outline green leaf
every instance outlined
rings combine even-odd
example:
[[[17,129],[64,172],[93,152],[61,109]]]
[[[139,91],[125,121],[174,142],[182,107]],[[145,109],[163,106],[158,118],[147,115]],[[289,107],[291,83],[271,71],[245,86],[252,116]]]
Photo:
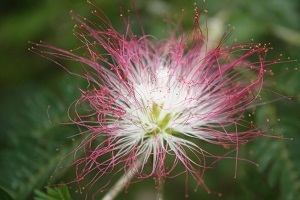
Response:
[[[255,156],[260,166],[258,169],[262,176],[265,176],[267,182],[272,190],[278,190],[278,199],[283,199],[287,200],[300,199],[300,163],[299,159],[300,145],[300,136],[299,132],[300,128],[299,119],[299,112],[290,112],[293,110],[300,110],[299,105],[291,103],[293,106],[288,104],[284,106],[282,105],[273,106],[269,105],[264,108],[259,109],[258,113],[257,113],[259,121],[262,123],[267,116],[266,111],[270,107],[277,108],[275,113],[273,111],[273,117],[281,116],[281,120],[279,124],[275,129],[277,134],[283,134],[285,138],[279,139],[267,138],[263,138],[255,142],[253,147]]]
[[[67,186],[63,185],[58,186],[53,188],[49,187],[46,187],[46,193],[40,192],[42,191],[36,190],[34,191],[35,195],[34,200],[70,200],[71,198],[69,191]]]
[[[5,130],[2,130],[1,133],[5,139],[3,144],[0,148],[0,166],[1,172],[0,181],[0,185],[16,199],[21,200],[26,198],[36,188],[41,188],[50,177],[60,160],[76,146],[77,142],[67,138],[71,135],[78,132],[77,127],[72,125],[64,125],[54,124],[68,121],[67,114],[67,109],[70,103],[77,98],[78,94],[76,84],[72,84],[68,81],[61,80],[61,87],[59,92],[55,93],[44,91],[39,91],[35,94],[26,94],[29,96],[23,100],[27,103],[18,105],[14,108],[19,111],[12,117],[10,122],[11,126]],[[71,99],[62,99],[61,96],[67,97]],[[64,162],[70,162],[67,158]],[[47,110],[49,104],[51,108]]]

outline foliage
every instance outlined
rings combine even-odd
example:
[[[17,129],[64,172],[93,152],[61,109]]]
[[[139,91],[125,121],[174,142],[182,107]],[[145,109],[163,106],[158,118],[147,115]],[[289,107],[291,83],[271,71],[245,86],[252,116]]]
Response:
[[[71,150],[76,142],[67,141],[67,137],[72,134],[77,133],[76,127],[56,124],[51,124],[49,120],[57,122],[67,121],[66,116],[66,109],[71,101],[61,98],[62,93],[68,93],[68,97],[75,99],[74,91],[73,84],[65,82],[59,94],[54,95],[46,91],[38,91],[37,94],[33,94],[26,98],[26,103],[19,105],[14,108],[20,110],[13,119],[13,124],[6,130],[4,135],[5,139],[5,143],[1,146],[0,153],[0,166],[1,172],[0,181],[0,185],[4,188],[16,199],[24,199],[30,194],[33,189],[41,187],[50,176],[57,164],[62,158],[67,153]],[[47,109],[48,105],[52,105],[49,111],[49,119],[47,115]],[[64,144],[60,151],[55,150]]]
[[[63,185],[52,188],[50,187],[46,187],[46,193],[43,192],[39,190],[34,190],[35,196],[34,200],[70,200],[71,198],[69,191],[67,186]]]
[[[275,130],[278,134],[283,134],[286,139],[279,139],[275,140],[264,138],[256,142],[253,148],[255,158],[260,165],[258,169],[260,174],[264,176],[271,190],[276,191],[276,188],[280,188],[277,191],[277,199],[285,199],[287,200],[300,199],[300,165],[298,152],[300,152],[300,125],[298,120],[300,116],[299,113],[289,113],[289,116],[284,110],[276,110],[276,106],[268,105],[259,111],[258,116],[261,123],[265,119],[271,117],[276,119],[277,115],[281,116],[280,122],[278,126]],[[300,106],[294,103],[293,108],[299,111]],[[292,109],[285,106],[286,110]],[[274,113],[269,117],[269,113]]]

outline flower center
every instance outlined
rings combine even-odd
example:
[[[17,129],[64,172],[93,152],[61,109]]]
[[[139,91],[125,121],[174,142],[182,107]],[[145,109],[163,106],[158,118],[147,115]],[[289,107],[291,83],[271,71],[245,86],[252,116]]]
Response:
[[[163,105],[159,105],[155,103],[153,103],[152,107],[149,113],[148,114],[148,118],[149,122],[153,125],[146,124],[147,128],[146,131],[147,129],[146,135],[153,136],[157,135],[158,134],[173,134],[177,131],[175,131],[170,127],[172,124],[173,120],[174,120],[177,118],[175,113],[169,112],[165,109],[164,110]]]

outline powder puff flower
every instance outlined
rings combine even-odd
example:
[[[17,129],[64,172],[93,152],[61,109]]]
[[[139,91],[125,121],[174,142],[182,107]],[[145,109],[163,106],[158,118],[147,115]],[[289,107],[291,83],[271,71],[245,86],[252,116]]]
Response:
[[[74,103],[75,116],[70,116],[72,122],[83,128],[82,134],[83,138],[79,146],[74,150],[77,180],[78,184],[86,179],[87,174],[94,172],[95,177],[87,182],[84,187],[95,185],[104,174],[114,175],[118,172],[125,174],[116,185],[128,184],[134,176],[137,181],[149,177],[155,177],[158,186],[162,185],[166,178],[175,176],[181,173],[185,173],[195,179],[196,183],[208,190],[203,181],[203,173],[211,165],[206,162],[208,158],[218,160],[224,157],[231,157],[226,154],[216,155],[208,152],[202,144],[207,143],[223,147],[233,147],[231,152],[238,152],[239,145],[244,144],[263,134],[252,123],[248,123],[242,119],[245,112],[259,96],[267,66],[273,63],[264,61],[265,54],[268,50],[267,46],[253,43],[225,46],[226,34],[215,48],[208,47],[207,38],[202,32],[198,24],[198,13],[196,13],[194,30],[190,33],[174,34],[163,40],[156,39],[152,36],[146,35],[137,36],[132,32],[130,23],[123,18],[125,26],[125,31],[121,33],[116,30],[100,10],[92,11],[101,20],[95,23],[72,13],[72,16],[77,22],[75,34],[83,45],[75,51],[64,50],[43,42],[36,45],[32,50],[52,60],[51,56],[78,62],[84,66],[85,74],[79,76],[88,80],[91,86],[89,90],[81,90],[82,94],[81,98]],[[83,152],[83,157],[77,158],[78,152]],[[107,183],[102,187],[96,184],[101,190],[111,183]],[[107,199],[112,198],[115,194],[111,192]]]

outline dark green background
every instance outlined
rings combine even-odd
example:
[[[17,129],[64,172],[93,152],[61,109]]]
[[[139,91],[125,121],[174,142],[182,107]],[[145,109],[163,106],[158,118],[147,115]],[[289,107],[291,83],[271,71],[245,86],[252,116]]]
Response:
[[[72,10],[88,18],[93,8],[82,0],[1,0],[0,5],[0,87],[1,93],[0,104],[1,108],[0,141],[0,186],[15,199],[32,199],[32,193],[34,189],[41,189],[47,182],[57,162],[77,144],[64,138],[77,132],[76,127],[51,124],[47,114],[47,107],[51,106],[49,113],[51,121],[57,122],[67,122],[67,106],[80,95],[77,88],[81,86],[80,80],[67,74],[63,69],[51,62],[27,50],[31,46],[28,41],[38,42],[40,39],[66,49],[75,48],[80,44],[72,34],[73,23],[68,12]],[[234,180],[234,160],[223,160],[213,170],[208,170],[205,176],[206,183],[214,193],[209,195],[201,188],[194,192],[195,185],[193,181],[189,182],[190,199],[276,199],[289,200],[300,199],[300,134],[300,94],[300,72],[294,69],[299,68],[299,62],[287,62],[273,66],[274,76],[266,79],[266,88],[292,98],[292,100],[284,99],[258,108],[252,118],[255,122],[264,126],[268,117],[271,122],[268,126],[274,126],[274,134],[283,134],[288,138],[293,138],[293,141],[281,139],[260,138],[255,142],[241,148],[241,157],[245,157],[259,164],[259,168],[247,162],[239,162],[238,169],[238,176]],[[205,4],[196,1],[200,9],[205,9],[209,11],[207,17],[208,23],[213,19],[218,19],[225,31],[229,23],[237,27],[231,39],[237,38],[239,42],[254,40],[264,43],[270,42],[275,49],[268,53],[267,59],[276,59],[281,52],[283,58],[300,59],[300,0],[244,0],[208,0]],[[185,9],[183,24],[186,30],[192,29],[194,14],[194,1],[186,0],[154,0],[136,0],[136,6],[146,32],[160,38],[166,37],[169,25],[164,19],[169,19],[177,23],[181,18],[181,8]],[[128,194],[120,193],[120,199],[138,199],[141,194],[145,200],[148,193],[149,199],[154,198],[153,181],[148,180],[143,183],[130,186]],[[119,12],[120,5],[115,0],[93,0],[95,4],[107,14],[110,20],[117,28],[120,23]],[[168,180],[164,193],[165,199],[183,199],[185,191],[184,177]],[[263,98],[267,101],[280,97],[269,92],[263,92]],[[120,1],[125,10],[132,7],[130,1]],[[74,199],[83,199],[83,195],[77,195],[72,188],[70,192]],[[73,173],[69,171],[62,180],[66,180]],[[205,15],[202,15],[202,21],[205,22]],[[218,197],[218,193],[222,193],[222,197]],[[59,151],[55,150],[60,147]]]

